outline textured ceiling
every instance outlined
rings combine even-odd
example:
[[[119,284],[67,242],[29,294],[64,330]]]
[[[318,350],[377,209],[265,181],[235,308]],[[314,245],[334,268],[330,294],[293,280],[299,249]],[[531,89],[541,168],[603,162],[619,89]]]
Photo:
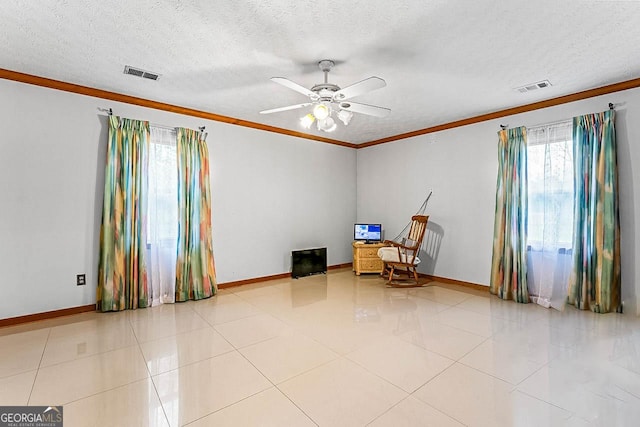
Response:
[[[354,101],[388,107],[393,111],[384,119],[355,114],[350,124],[329,134],[311,130],[306,132],[353,143],[365,142],[520,105],[640,77],[640,1],[411,0],[407,1],[247,0],[243,1],[59,0],[1,0],[0,5],[0,68],[26,73],[298,131],[301,109],[263,116],[257,111],[305,102],[305,96],[269,81],[270,76],[286,77],[308,88],[324,79],[316,64],[321,59],[334,59],[337,63],[328,80],[343,87],[373,75],[386,79],[387,87],[355,98]],[[125,64],[162,74],[157,82],[122,74]],[[512,88],[548,78],[553,87],[522,94]]]

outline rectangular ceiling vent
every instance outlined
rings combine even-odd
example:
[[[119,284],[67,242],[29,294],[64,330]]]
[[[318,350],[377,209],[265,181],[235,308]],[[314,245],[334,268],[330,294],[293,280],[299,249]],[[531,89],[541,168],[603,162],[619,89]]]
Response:
[[[133,75],[139,77],[148,79],[153,80],[158,80],[160,76],[158,73],[155,73],[147,71],[129,66],[125,66],[124,70],[124,74]]]
[[[540,89],[546,88],[551,86],[551,84],[548,80],[544,80],[538,82],[529,84],[519,87],[515,88],[514,90],[518,92],[523,93],[534,91]]]

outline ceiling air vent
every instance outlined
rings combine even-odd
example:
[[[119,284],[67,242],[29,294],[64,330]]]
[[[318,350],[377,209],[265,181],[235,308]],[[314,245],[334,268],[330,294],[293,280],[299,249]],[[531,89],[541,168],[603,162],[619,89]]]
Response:
[[[145,71],[142,77],[145,78],[153,80],[157,80],[159,77],[159,75],[154,73],[146,72]]]
[[[519,87],[515,88],[514,90],[519,92],[522,93],[530,92],[536,90],[546,88],[551,86],[551,84],[548,80],[544,80],[538,82],[529,84]]]
[[[155,73],[136,68],[129,66],[125,66],[124,70],[124,74],[133,75],[139,77],[148,79],[153,80],[157,80],[161,76],[157,73]]]

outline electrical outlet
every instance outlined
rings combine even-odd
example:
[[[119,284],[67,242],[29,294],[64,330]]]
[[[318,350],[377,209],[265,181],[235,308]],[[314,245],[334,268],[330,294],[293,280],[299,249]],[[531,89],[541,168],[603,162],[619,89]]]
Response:
[[[78,274],[77,277],[77,286],[81,286],[86,284],[86,278],[85,274]]]

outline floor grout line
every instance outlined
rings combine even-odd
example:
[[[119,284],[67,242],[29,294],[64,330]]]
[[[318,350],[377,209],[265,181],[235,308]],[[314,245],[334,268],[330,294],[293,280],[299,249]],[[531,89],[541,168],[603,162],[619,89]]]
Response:
[[[155,382],[151,373],[140,342],[131,322],[129,322],[129,327],[135,339],[140,353],[146,368],[148,376],[147,380],[150,381],[154,389],[156,397],[162,409],[167,425],[171,426],[164,403],[161,398]]]
[[[52,328],[49,328],[45,342],[45,344],[43,347],[39,362],[38,363],[36,374],[34,377],[33,383],[27,400],[27,404],[29,404],[31,400],[32,396],[38,376],[40,372],[40,366],[46,350],[50,335],[51,335]]]
[[[238,350],[236,350],[247,362],[253,366],[256,371],[260,373],[265,379],[271,383],[274,388],[284,396],[306,416],[315,424],[318,425],[312,417],[308,414],[301,408],[285,393],[280,389],[276,383],[275,383],[264,373],[249,359],[241,352]],[[286,380],[280,383],[281,384],[289,380]],[[260,391],[262,392],[266,390]]]

